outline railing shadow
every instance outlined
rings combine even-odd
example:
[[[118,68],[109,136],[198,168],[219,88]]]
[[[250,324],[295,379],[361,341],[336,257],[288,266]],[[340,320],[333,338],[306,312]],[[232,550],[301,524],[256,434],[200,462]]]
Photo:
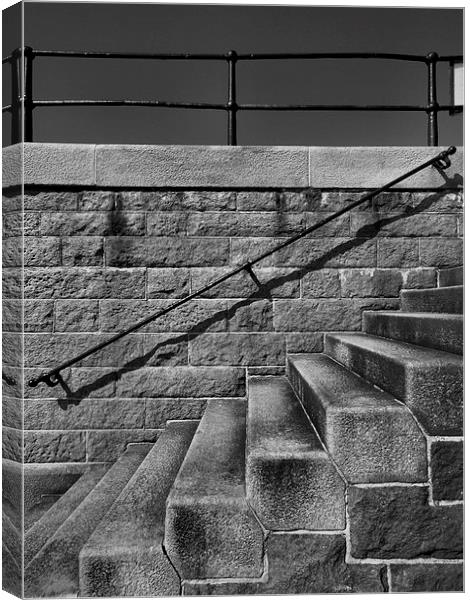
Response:
[[[461,185],[462,177],[458,174],[449,179],[443,171],[442,174],[446,182],[439,190],[422,200],[419,204],[393,216],[381,218],[372,224],[368,224],[362,227],[356,232],[355,237],[339,244],[305,266],[293,270],[289,273],[272,279],[259,286],[257,290],[245,298],[236,302],[228,308],[215,313],[186,332],[179,334],[160,343],[144,354],[131,360],[118,369],[102,376],[90,383],[73,390],[69,386],[63,378],[59,377],[59,384],[66,393],[66,398],[58,400],[61,407],[65,409],[72,404],[78,404],[83,399],[91,395],[96,391],[110,383],[118,381],[123,374],[144,367],[155,354],[164,347],[187,341],[204,333],[216,323],[230,319],[236,314],[238,310],[262,299],[271,299],[273,290],[291,281],[297,280],[306,274],[326,267],[330,261],[378,236],[381,230],[387,225],[410,217],[426,211],[439,201],[442,195],[442,188],[456,187]]]

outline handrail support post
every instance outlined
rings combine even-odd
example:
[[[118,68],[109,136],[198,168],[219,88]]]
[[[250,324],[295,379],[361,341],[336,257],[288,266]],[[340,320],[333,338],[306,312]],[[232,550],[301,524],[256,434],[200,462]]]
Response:
[[[228,64],[228,98],[226,108],[227,106],[228,117],[227,144],[231,146],[237,146],[237,109],[238,111],[236,92],[236,64],[238,59],[236,51],[230,50],[226,56]]]
[[[437,62],[439,57],[436,52],[431,52],[426,57],[428,72],[428,107],[427,111],[428,117],[428,133],[427,138],[428,146],[438,146],[438,118],[439,106],[437,98]]]
[[[32,48],[26,45],[24,48],[24,99],[23,103],[24,119],[24,142],[33,142],[33,63],[34,53]]]

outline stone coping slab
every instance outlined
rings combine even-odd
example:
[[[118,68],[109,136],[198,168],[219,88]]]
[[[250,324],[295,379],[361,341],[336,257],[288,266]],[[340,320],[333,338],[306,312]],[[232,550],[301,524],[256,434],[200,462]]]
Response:
[[[22,161],[24,155],[24,184],[44,186],[73,186],[107,188],[199,188],[254,189],[277,188],[296,189],[308,187],[327,189],[367,189],[381,186],[442,151],[445,147],[346,147],[240,146],[113,145],[35,143],[24,143],[3,148],[3,188],[21,185]],[[463,170],[463,153],[461,147],[452,158],[452,166],[444,172],[429,168],[396,186],[402,189],[451,188],[461,187]]]

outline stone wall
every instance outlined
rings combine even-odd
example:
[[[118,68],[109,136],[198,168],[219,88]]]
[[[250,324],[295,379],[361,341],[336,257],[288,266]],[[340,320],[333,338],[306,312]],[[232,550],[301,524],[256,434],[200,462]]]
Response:
[[[259,288],[246,272],[63,372],[60,386],[24,387],[25,462],[114,461],[129,441],[154,441],[168,419],[200,418],[208,398],[244,397],[248,374],[284,373],[286,353],[322,351],[322,332],[360,329],[362,310],[398,308],[401,288],[435,287],[437,269],[462,264],[462,193],[444,186],[441,190],[412,189],[383,194],[268,259],[254,269],[263,287]],[[22,197],[17,188],[7,188],[4,197],[4,259],[6,263],[4,289],[8,299],[4,303],[4,372],[19,380],[21,358],[20,313],[21,282],[15,264],[24,262],[24,352],[25,380],[77,354],[190,293],[238,265],[345,206],[367,191],[309,187],[290,189],[213,189],[101,188],[94,186],[28,186],[24,194],[24,254],[21,258]],[[4,397],[5,457],[20,460],[21,434],[20,385],[8,385]]]

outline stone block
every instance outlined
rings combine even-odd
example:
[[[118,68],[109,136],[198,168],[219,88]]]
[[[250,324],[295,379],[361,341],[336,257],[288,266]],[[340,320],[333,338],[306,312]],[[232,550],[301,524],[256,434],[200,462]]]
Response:
[[[23,266],[25,259],[23,252],[23,240],[21,236],[7,237],[3,236],[2,241],[2,268],[20,268]]]
[[[227,308],[226,301],[220,300],[207,300],[203,299],[192,301],[165,315],[156,319],[141,329],[142,332],[164,333],[175,332],[187,333],[223,331],[227,330]],[[122,322],[135,323],[169,307],[173,304],[173,300],[128,301],[104,300],[100,302],[100,322],[102,331],[118,332],[122,330]]]
[[[400,291],[403,283],[402,274],[398,269],[344,269],[340,270],[341,294],[344,297],[398,297]]]
[[[286,334],[286,350],[287,354],[296,353],[308,353],[323,352],[323,333],[318,333],[302,332],[300,333],[290,333]]]
[[[358,486],[350,486],[349,491],[348,511],[350,520],[351,554],[354,558],[403,559],[433,558],[438,559],[458,559],[462,557],[463,511],[461,506],[431,507],[428,502],[429,490],[427,486],[417,486],[397,485],[384,487],[362,488]]]
[[[3,299],[2,306],[2,331],[21,332],[23,328],[23,309],[26,313],[26,306],[27,302],[24,302],[20,299]]]
[[[190,214],[188,218],[187,231],[189,236],[259,237],[291,236],[304,230],[305,226],[305,220],[302,214],[289,214],[274,212],[247,213],[243,212],[206,212]]]
[[[191,365],[230,365],[234,366],[249,365],[282,365],[285,361],[285,335],[274,333],[218,333],[214,334],[204,334],[190,338],[189,353]]]
[[[147,235],[154,236],[186,236],[187,224],[192,215],[185,212],[179,212],[161,211],[147,214]]]
[[[455,237],[457,234],[457,219],[455,215],[428,213],[406,214],[408,213],[377,213],[371,214],[363,212],[359,213],[351,213],[351,234],[360,237],[376,236],[397,237]]]
[[[79,431],[69,431],[32,430],[24,432],[24,458],[25,462],[65,462],[84,461],[86,458],[86,443],[85,432]]]
[[[431,443],[430,455],[431,459],[430,464],[432,489],[433,501],[454,501],[463,500],[463,441],[444,441],[436,440]]]
[[[4,239],[11,238],[21,238],[23,231],[24,216],[22,212],[14,212],[10,213],[6,213],[2,214],[2,236]]]
[[[48,430],[53,429],[66,430],[123,429],[138,429],[144,427],[144,400],[138,399],[104,399],[83,398],[79,403],[70,403],[66,406],[62,406],[55,400],[44,399],[24,400],[24,429],[29,430]]]
[[[66,401],[74,401],[78,399],[88,397],[104,398],[115,397],[115,386],[117,374],[116,368],[87,367],[75,367],[66,369],[61,372],[62,382],[54,387],[53,391],[47,385],[41,384],[34,388],[29,386],[28,382],[31,378],[36,377],[44,371],[43,367],[24,368],[24,394],[26,398],[55,398]]]
[[[454,564],[434,562],[430,564],[391,564],[390,567],[391,592],[413,592],[417,593],[424,592],[459,592],[463,591],[463,563]]]
[[[21,268],[13,267],[2,268],[2,299],[21,299],[23,288],[23,271]]]
[[[463,191],[436,190],[429,192],[414,192],[411,194],[414,208],[417,208],[425,206],[427,210],[434,212],[451,213],[460,213],[463,209]]]
[[[347,214],[342,216],[338,217],[309,234],[308,237],[317,237],[321,238],[326,237],[350,237],[350,216]],[[308,228],[316,224],[318,224],[332,215],[330,213],[314,212],[306,213],[305,227]]]
[[[148,269],[147,274],[148,298],[182,298],[190,293],[190,273],[189,269],[181,268],[161,268],[157,269]],[[215,270],[211,269],[212,273]]]
[[[172,211],[222,211],[235,210],[236,206],[236,193],[232,191],[219,191],[205,190],[183,191],[159,191],[154,191],[142,192],[142,201],[147,211],[163,211],[167,210]]]
[[[203,398],[147,398],[145,401],[145,428],[164,428],[168,420],[200,420],[206,408],[207,399]],[[228,403],[233,399],[227,398]]]
[[[87,190],[78,193],[78,210],[85,211],[108,211],[121,208],[116,205],[115,199],[116,193],[111,191],[101,191]],[[60,210],[64,210],[61,207]]]
[[[442,267],[452,267],[461,265],[463,262],[463,243],[462,239],[446,239],[445,238],[432,240],[423,238],[420,242],[420,264],[424,266],[444,268]]]
[[[89,236],[83,237],[70,237],[62,239],[62,265],[71,267],[78,266],[103,266],[104,255],[103,242],[102,238]]]
[[[146,367],[133,371],[124,371],[116,382],[116,395],[120,397],[213,397],[243,396],[245,392],[245,369],[228,367]]]
[[[68,236],[104,236],[121,235],[138,236],[145,235],[145,216],[141,213],[132,213],[125,211],[111,211],[103,212],[91,211],[89,212],[77,212],[57,213],[49,212],[41,214],[41,219],[40,230],[43,235]]]
[[[139,364],[150,366],[188,366],[188,340],[186,335],[162,334],[143,334],[143,350],[142,357],[136,361]]]
[[[302,280],[302,297],[309,298],[319,298],[323,297],[332,298],[338,298],[341,294],[340,275],[341,271],[336,269],[322,269],[304,273]]]
[[[2,422],[3,426],[14,429],[22,429],[23,413],[23,405],[20,399],[16,398],[12,398],[4,395],[2,397]]]
[[[27,460],[26,455],[23,458],[22,443],[22,430],[8,427],[3,424],[2,431],[2,458],[17,462],[22,462]]]
[[[96,146],[96,182],[98,186],[139,187],[177,187],[181,188],[204,187],[306,187],[308,183],[308,148],[287,147],[219,146],[116,146]]]
[[[274,327],[276,331],[285,331],[294,332],[309,331],[314,332],[319,331],[360,330],[361,316],[360,304],[352,300],[344,299],[323,300],[301,299],[299,300],[275,300],[274,305]]]
[[[403,288],[408,289],[431,288],[436,286],[436,270],[432,268],[417,268],[413,269],[409,269],[402,271],[403,281]]]
[[[99,324],[99,300],[57,300],[55,303],[55,332],[93,332],[98,330]],[[37,301],[44,304],[47,301]]]
[[[87,432],[87,458],[88,462],[114,462],[123,454],[129,444],[134,444],[138,445],[146,443],[155,443],[163,430],[157,429],[121,429],[119,430],[93,430]]]
[[[77,192],[69,191],[49,190],[43,191],[33,188],[26,188],[23,196],[24,208],[25,211],[73,211],[77,210]]]
[[[45,266],[54,267],[60,266],[61,258],[60,239],[57,237],[24,237],[24,265],[27,267],[47,267]]]
[[[227,301],[227,309],[228,329],[233,332],[244,331],[273,331],[273,302],[266,300],[255,300],[251,299],[236,301]]]
[[[406,268],[419,266],[419,243],[418,239],[399,238],[379,238],[377,241],[377,267],[389,267]]]
[[[66,299],[95,298],[145,298],[145,270],[141,269],[83,268],[74,267],[75,268],[29,268],[24,270],[24,297],[30,299],[38,299],[61,298]]]

